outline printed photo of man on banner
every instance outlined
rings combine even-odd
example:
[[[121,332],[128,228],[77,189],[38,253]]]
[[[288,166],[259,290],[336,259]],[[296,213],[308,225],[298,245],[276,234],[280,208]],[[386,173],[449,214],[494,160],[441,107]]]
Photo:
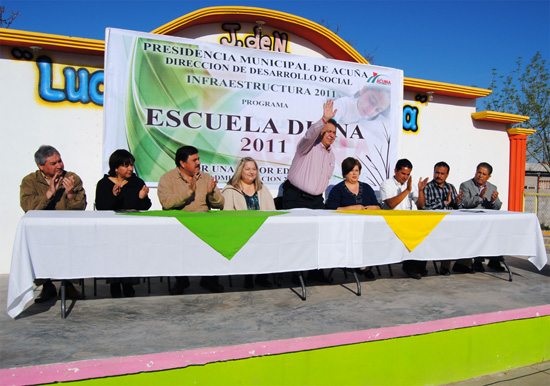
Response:
[[[155,186],[162,174],[174,167],[174,154],[182,145],[191,145],[200,150],[202,168],[219,180],[222,185],[229,180],[239,159],[248,155],[257,160],[264,183],[271,189],[276,189],[284,182],[298,142],[310,125],[321,118],[323,102],[333,99],[338,124],[336,141],[333,145],[337,164],[347,157],[358,158],[363,166],[362,179],[376,189],[383,180],[391,177],[392,167],[397,160],[398,138],[402,123],[403,70],[327,59],[301,56],[201,42],[195,40],[114,29],[107,29],[105,68],[105,100],[104,169],[107,164],[106,158],[117,148],[128,149],[136,158],[136,172],[151,186]],[[331,184],[341,182],[341,176],[334,174]]]

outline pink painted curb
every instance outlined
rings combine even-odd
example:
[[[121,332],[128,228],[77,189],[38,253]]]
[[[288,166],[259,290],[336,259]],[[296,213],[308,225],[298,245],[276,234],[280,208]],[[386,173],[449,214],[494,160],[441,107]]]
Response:
[[[31,385],[58,382],[64,382],[148,372],[182,368],[192,365],[203,365],[209,363],[312,350],[324,348],[426,334],[437,332],[485,325],[508,321],[541,317],[550,315],[550,305],[453,318],[400,326],[324,335],[213,348],[204,348],[191,350],[108,359],[93,360],[7,369],[0,369],[0,385]]]

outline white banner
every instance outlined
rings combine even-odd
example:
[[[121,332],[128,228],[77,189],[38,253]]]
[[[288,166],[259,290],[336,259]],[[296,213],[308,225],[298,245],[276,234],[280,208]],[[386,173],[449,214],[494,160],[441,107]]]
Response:
[[[399,132],[402,126],[403,72],[397,69],[200,42],[195,40],[113,29],[107,29],[105,68],[105,103],[104,170],[108,169],[107,162],[111,153],[118,148],[128,149],[136,158],[136,170],[141,178],[154,185],[163,173],[175,167],[174,158],[176,150],[185,144],[198,147],[203,169],[220,180],[222,187],[233,175],[234,167],[241,157],[250,156],[258,161],[263,182],[275,190],[284,181],[298,142],[310,125],[322,117],[322,104],[328,99],[335,100],[338,125],[337,138],[333,146],[337,165],[332,183],[340,182],[340,162],[347,157],[356,157],[363,165],[361,179],[376,188],[384,180],[391,177],[397,157]]]

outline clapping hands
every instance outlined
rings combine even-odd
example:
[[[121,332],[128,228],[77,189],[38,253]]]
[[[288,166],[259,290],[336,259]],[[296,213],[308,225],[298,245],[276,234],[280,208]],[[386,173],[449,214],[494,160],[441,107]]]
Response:
[[[216,178],[212,177],[208,184],[207,189],[207,194],[212,194],[217,185],[218,181]]]
[[[145,185],[144,184],[139,193],[138,195],[140,199],[144,199],[148,195],[149,191],[149,188]]]
[[[47,191],[46,192],[46,196],[48,200],[52,198],[56,193],[62,183],[63,179],[62,175],[63,171],[59,170],[57,170],[54,175],[49,181],[49,187]]]
[[[423,181],[421,176],[418,183],[418,187],[419,191],[423,191],[426,186],[428,182],[428,178],[425,178]],[[409,181],[413,179],[411,178],[410,178]]]
[[[74,176],[64,177],[62,176],[63,172],[62,170],[57,170],[49,182],[49,187],[46,192],[46,196],[48,200],[52,198],[56,193],[61,186],[62,185],[64,187],[67,198],[71,199],[75,197],[74,189],[75,183]]]

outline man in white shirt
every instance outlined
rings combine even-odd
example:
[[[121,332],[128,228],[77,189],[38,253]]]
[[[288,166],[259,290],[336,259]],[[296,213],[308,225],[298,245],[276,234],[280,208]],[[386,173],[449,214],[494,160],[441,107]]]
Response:
[[[408,159],[400,159],[397,163],[394,172],[394,177],[383,182],[380,187],[380,198],[382,202],[382,209],[413,210],[423,207],[425,203],[424,188],[428,182],[428,178],[419,180],[418,187],[413,185],[411,176],[412,164]]]
[[[413,210],[424,207],[425,203],[424,189],[428,182],[428,178],[424,179],[420,178],[417,186],[413,186],[411,173],[413,165],[408,159],[400,159],[397,163],[394,172],[394,177],[383,182],[380,187],[380,198],[382,202],[382,209]],[[420,261],[408,260],[403,262],[403,271],[410,277],[418,280],[427,275],[426,265],[426,261]]]

